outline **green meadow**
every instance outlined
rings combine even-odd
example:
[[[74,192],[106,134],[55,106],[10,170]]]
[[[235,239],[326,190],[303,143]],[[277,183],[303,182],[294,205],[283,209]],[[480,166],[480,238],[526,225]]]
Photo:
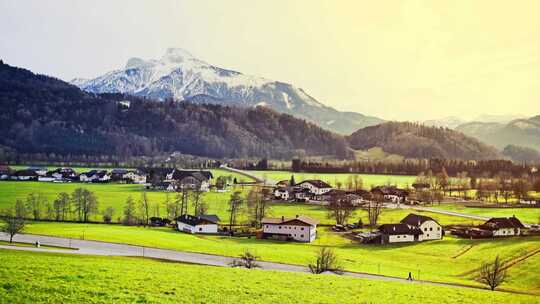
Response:
[[[26,228],[27,233],[102,241],[126,243],[135,245],[229,256],[236,256],[248,249],[258,255],[262,260],[301,265],[307,265],[313,258],[315,251],[322,246],[330,246],[334,248],[346,270],[404,277],[411,271],[419,279],[446,282],[452,282],[480,286],[475,280],[478,268],[482,262],[491,261],[498,254],[506,261],[513,261],[530,253],[540,249],[540,237],[507,238],[492,240],[468,240],[447,236],[442,240],[411,244],[389,245],[361,245],[346,238],[341,234],[329,231],[327,227],[320,227],[317,239],[310,244],[261,240],[253,238],[234,238],[223,236],[192,235],[178,232],[170,228],[150,228],[115,225],[41,222],[32,222]],[[513,278],[501,287],[507,289],[540,292],[540,272],[531,270],[527,259],[512,266],[509,272]]]
[[[58,303],[255,303],[401,303],[421,302],[425,304],[438,303],[539,303],[539,298],[535,296],[481,290],[353,278],[347,277],[228,268],[170,263],[138,258],[82,256],[0,250],[0,259],[2,263],[0,270],[0,303],[35,303],[39,302]]]
[[[540,208],[481,208],[467,207],[461,204],[443,204],[439,205],[435,205],[429,208],[445,210],[475,215],[491,217],[508,217],[515,216],[525,223],[534,224],[540,223]]]
[[[320,179],[330,184],[335,187],[337,182],[341,182],[344,186],[346,183],[350,175],[359,176],[362,180],[364,189],[369,189],[373,186],[390,184],[399,186],[400,187],[410,186],[415,180],[417,176],[397,175],[369,174],[336,173],[318,173],[300,172],[278,171],[247,171],[264,179],[267,179],[275,181],[285,180],[289,180],[293,174],[297,183],[307,179]]]

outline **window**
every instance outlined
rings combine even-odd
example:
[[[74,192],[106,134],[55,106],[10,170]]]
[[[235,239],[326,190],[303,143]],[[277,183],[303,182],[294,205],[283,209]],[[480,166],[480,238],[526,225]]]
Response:
[[[397,237],[398,238],[400,238],[399,234]]]
[[[427,228],[424,228],[424,231],[427,231]]]
[[[426,237],[429,237],[429,235],[428,233]]]
[[[202,231],[202,227],[199,227],[199,231]]]
[[[281,229],[283,227],[280,226],[277,228]]]
[[[301,227],[301,230],[304,230],[304,227]]]
[[[299,236],[302,238],[305,236],[303,234]]]
[[[270,226],[266,225],[266,229],[267,228]]]
[[[437,231],[440,231],[440,227],[437,227]]]

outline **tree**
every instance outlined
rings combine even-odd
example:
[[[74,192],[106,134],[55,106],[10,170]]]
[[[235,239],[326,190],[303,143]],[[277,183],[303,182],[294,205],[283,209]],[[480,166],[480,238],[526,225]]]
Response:
[[[528,181],[524,178],[519,178],[514,181],[512,188],[514,195],[517,199],[519,201],[527,197],[531,186],[530,185]]]
[[[262,227],[262,220],[266,215],[268,211],[268,202],[265,198],[264,194],[261,187],[253,187],[248,194],[247,199],[247,205],[248,213],[250,220],[252,226],[258,228]]]
[[[55,216],[55,220],[58,221],[62,221],[66,220],[68,213],[69,215],[70,207],[70,199],[69,194],[65,193],[66,192],[61,192],[54,201],[53,204],[53,209]]]
[[[331,271],[337,273],[342,273],[342,267],[340,266],[338,258],[333,249],[326,247],[322,247],[318,250],[315,262],[313,264],[309,264],[308,267],[311,273],[316,274],[320,274],[327,271]]]
[[[176,196],[175,199],[171,200],[169,194],[170,193],[166,193],[165,203],[167,212],[167,214],[170,220],[176,220],[180,215],[181,199],[181,195],[179,192]]]
[[[489,286],[492,291],[493,291],[501,284],[505,281],[506,277],[506,271],[503,264],[500,260],[499,256],[497,256],[493,263],[483,263],[480,269],[480,281],[485,284]]]
[[[27,195],[26,202],[26,210],[29,211],[32,215],[34,220],[40,220],[42,216],[43,210],[46,204],[46,199],[43,194],[39,193],[40,194],[30,193]]]
[[[346,224],[348,219],[353,216],[357,208],[353,203],[352,199],[350,197],[343,195],[332,195],[327,206],[327,214],[328,218],[334,219],[338,225],[342,225]]]
[[[140,216],[139,217],[145,227],[149,224],[150,212],[150,202],[147,195],[146,191],[143,191],[140,198],[138,202],[139,208],[139,212]]]
[[[7,233],[10,237],[10,241],[8,242],[12,243],[13,239],[13,238],[16,234],[20,233],[24,230],[25,226],[25,223],[23,219],[12,216],[10,216],[4,219],[5,223],[1,230],[1,231]]]
[[[378,219],[382,211],[382,202],[376,198],[374,200],[368,203],[366,208],[367,210],[369,222],[372,229],[377,226]]]
[[[99,204],[97,199],[93,192],[83,188],[78,188],[73,191],[71,196],[71,200],[75,210],[78,215],[78,220],[84,222],[88,222],[90,216],[98,212],[98,206]]]
[[[135,203],[132,197],[128,196],[125,203],[124,210],[124,214],[123,223],[127,225],[134,225],[137,223],[136,208]]]
[[[253,254],[248,250],[247,250],[242,254],[241,254],[239,259],[235,259],[229,264],[233,267],[243,267],[249,269],[261,267],[260,266],[256,261],[260,258],[259,257]]]
[[[114,217],[115,209],[112,207],[107,207],[103,212],[103,221],[106,223],[111,223],[112,221],[113,215]]]
[[[27,214],[28,214],[25,204],[22,200],[18,199],[17,200],[15,206],[15,212],[14,212],[16,217],[19,218],[23,219],[27,218]]]
[[[295,180],[294,175],[291,175],[291,177],[289,183],[289,184],[291,187],[295,185],[296,184]]]
[[[438,173],[436,178],[437,186],[444,192],[445,192],[449,185],[449,177],[445,167],[442,167],[441,171],[439,174]]]
[[[199,190],[195,190],[191,192],[191,198],[193,206],[195,216],[199,216],[200,215],[199,212],[200,211],[199,206],[202,202],[203,204],[203,192]]]
[[[232,227],[237,224],[237,216],[240,211],[241,207],[242,204],[244,200],[241,196],[241,192],[240,191],[236,191],[230,196],[229,203],[229,210],[228,210],[230,215],[229,218],[229,231],[232,231]]]

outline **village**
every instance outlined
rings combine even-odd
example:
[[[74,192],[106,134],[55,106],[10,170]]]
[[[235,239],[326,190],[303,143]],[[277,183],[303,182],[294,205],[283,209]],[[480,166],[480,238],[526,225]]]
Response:
[[[350,212],[357,209],[367,210],[371,222],[363,224],[360,220],[350,223],[343,219],[331,227],[333,231],[344,234],[352,240],[362,244],[412,243],[443,239],[446,233],[465,238],[491,238],[534,235],[540,234],[540,227],[536,225],[525,226],[517,217],[494,217],[479,225],[473,226],[455,225],[444,227],[431,217],[415,213],[414,209],[399,222],[377,225],[377,217],[384,208],[407,208],[423,203],[418,200],[418,192],[430,187],[428,183],[413,183],[411,189],[404,189],[391,185],[374,186],[368,191],[356,185],[347,190],[337,189],[324,181],[315,179],[307,179],[296,183],[293,174],[290,180],[277,181],[273,186],[267,185],[259,186],[262,199],[270,204],[274,202],[293,204],[311,204],[325,207],[336,213]],[[7,166],[0,166],[0,180],[19,181],[33,181],[57,183],[121,183],[140,184],[150,191],[162,191],[179,193],[189,191],[200,193],[212,191],[217,192],[228,192],[232,183],[237,184],[236,179],[225,179],[221,176],[215,180],[211,170],[190,170],[171,168],[163,168],[91,170],[78,173],[73,168],[63,167],[51,170],[41,167],[30,167],[18,170],[13,170]],[[246,236],[283,241],[303,242],[312,243],[317,237],[317,228],[320,220],[301,214],[290,217],[281,216],[261,218],[257,229],[244,230],[227,224],[214,214],[190,214],[182,208],[181,214],[173,220],[159,217],[149,217],[149,224],[156,226],[170,226],[182,233],[239,236]],[[249,187],[255,183],[247,183]]]

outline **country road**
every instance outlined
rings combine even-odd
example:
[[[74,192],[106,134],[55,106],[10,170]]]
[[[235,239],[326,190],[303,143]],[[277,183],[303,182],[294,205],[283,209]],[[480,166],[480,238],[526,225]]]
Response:
[[[25,234],[19,234],[14,237],[14,241],[33,244],[38,241],[43,245],[72,248],[78,250],[40,248],[32,247],[20,247],[4,245],[0,245],[0,249],[5,249],[29,251],[87,255],[142,257],[172,261],[214,266],[228,267],[235,258],[216,255],[161,249],[114,243],[65,238]],[[484,289],[482,288],[451,283],[445,283],[419,280],[409,281],[405,278],[391,277],[380,275],[352,272],[345,272],[341,275],[352,277],[379,280],[400,282],[410,284],[426,284],[461,288]],[[283,271],[309,273],[308,268],[303,266],[261,261],[258,263],[263,270]],[[4,233],[0,233],[0,240],[9,241],[9,236]]]
[[[264,184],[264,186],[274,186],[276,185],[276,181],[269,179],[264,179],[257,175],[253,174],[248,171],[233,168],[223,165],[219,167],[221,169],[246,176],[254,180],[259,183]]]

